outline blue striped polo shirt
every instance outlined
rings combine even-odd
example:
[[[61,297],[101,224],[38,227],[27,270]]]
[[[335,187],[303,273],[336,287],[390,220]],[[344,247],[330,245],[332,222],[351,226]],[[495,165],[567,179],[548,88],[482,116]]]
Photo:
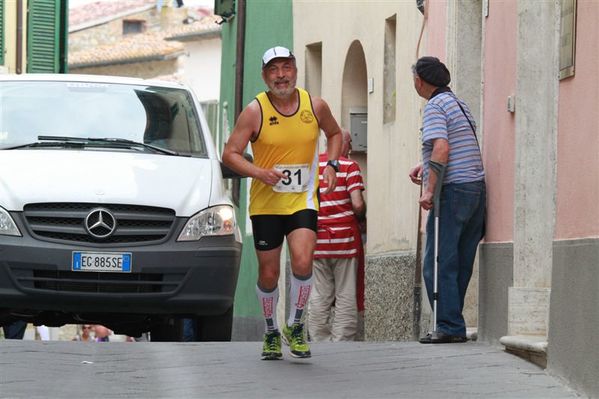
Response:
[[[423,173],[424,181],[428,183],[429,163],[433,147],[433,140],[440,138],[447,140],[449,144],[449,157],[443,184],[454,183],[465,183],[483,180],[485,176],[478,143],[470,125],[468,119],[476,129],[475,122],[467,105],[448,90],[435,95],[426,104],[423,115],[422,141],[423,145],[423,161],[424,169]],[[463,106],[463,113],[457,101]],[[468,118],[467,120],[464,111]]]

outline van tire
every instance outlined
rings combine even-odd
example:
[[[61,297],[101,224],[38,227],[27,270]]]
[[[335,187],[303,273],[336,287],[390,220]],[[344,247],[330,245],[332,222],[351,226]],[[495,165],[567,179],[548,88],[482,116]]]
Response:
[[[233,318],[233,305],[224,314],[209,316],[202,316],[198,317],[198,324],[197,339],[204,342],[211,341],[231,341]]]
[[[183,331],[183,321],[178,318],[168,318],[152,326],[150,333],[150,340],[153,342],[178,342],[182,341]]]

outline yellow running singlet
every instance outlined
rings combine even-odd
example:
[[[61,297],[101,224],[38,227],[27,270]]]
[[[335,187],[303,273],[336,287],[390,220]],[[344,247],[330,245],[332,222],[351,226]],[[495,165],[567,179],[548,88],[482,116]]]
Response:
[[[262,118],[260,130],[257,139],[251,143],[254,160],[254,164],[262,168],[269,169],[276,168],[287,176],[275,186],[269,186],[256,179],[252,179],[249,208],[250,216],[271,214],[276,215],[290,215],[301,210],[310,209],[318,211],[319,207],[317,196],[318,186],[318,140],[320,129],[314,113],[310,96],[307,91],[297,88],[299,95],[299,101],[298,108],[294,114],[285,116],[278,112],[271,102],[266,92],[260,93],[256,98],[261,108]]]

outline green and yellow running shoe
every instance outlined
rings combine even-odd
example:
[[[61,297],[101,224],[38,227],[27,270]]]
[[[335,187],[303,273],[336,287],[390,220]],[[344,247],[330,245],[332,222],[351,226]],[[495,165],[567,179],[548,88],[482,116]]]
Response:
[[[299,324],[294,324],[290,327],[286,325],[283,329],[283,340],[286,345],[289,345],[291,354],[293,357],[300,358],[311,358],[310,346],[306,341],[304,330],[304,324]]]
[[[263,350],[261,356],[261,360],[276,360],[282,358],[281,345],[281,335],[278,331],[266,332],[264,336]]]

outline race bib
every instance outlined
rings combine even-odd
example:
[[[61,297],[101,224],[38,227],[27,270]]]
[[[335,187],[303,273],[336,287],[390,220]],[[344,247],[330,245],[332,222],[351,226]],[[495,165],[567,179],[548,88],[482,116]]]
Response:
[[[294,165],[275,165],[274,168],[286,175],[273,187],[273,191],[285,193],[296,193],[308,191],[309,171],[309,164],[296,164]]]

